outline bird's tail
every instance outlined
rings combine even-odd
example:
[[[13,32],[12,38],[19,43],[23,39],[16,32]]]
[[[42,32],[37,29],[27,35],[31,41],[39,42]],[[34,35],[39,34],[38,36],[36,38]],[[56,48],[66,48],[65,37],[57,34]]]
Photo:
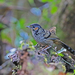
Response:
[[[75,55],[75,50],[74,50],[63,42],[57,39],[58,40],[53,40],[55,44],[63,45],[61,46],[63,47],[68,50],[68,51],[74,55]]]

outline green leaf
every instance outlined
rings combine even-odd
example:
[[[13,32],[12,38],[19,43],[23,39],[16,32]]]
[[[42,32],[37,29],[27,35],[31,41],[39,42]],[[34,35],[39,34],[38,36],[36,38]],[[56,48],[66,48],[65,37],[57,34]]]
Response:
[[[55,6],[54,5],[51,9],[51,14],[52,14],[56,13],[58,8]]]
[[[57,3],[60,3],[61,1],[62,0],[57,0]]]
[[[0,3],[4,3],[6,1],[4,0],[0,0]]]
[[[61,53],[60,53],[57,55],[62,57],[65,56]]]
[[[48,1],[49,0],[39,0],[44,3]]]
[[[75,74],[75,69],[74,72],[73,74]]]
[[[26,27],[24,26],[25,22],[25,19],[21,18],[19,21],[20,23],[20,27],[22,28]]]
[[[3,24],[0,23],[0,29],[4,27]]]
[[[51,2],[55,0],[53,0],[48,0],[48,2]]]
[[[6,53],[9,53],[8,49],[7,51],[6,49]]]
[[[50,18],[48,16],[48,9],[44,8],[43,10],[43,14],[42,14],[44,19],[47,21],[50,21]]]
[[[8,41],[10,44],[12,42],[11,38],[7,35],[4,33],[2,33],[2,39]]]
[[[48,9],[44,8],[43,11],[43,16],[48,16]]]
[[[34,45],[38,44],[37,43],[33,38],[31,41],[33,44]]]
[[[34,5],[34,3],[35,5],[34,0],[28,0],[31,5]]]
[[[45,16],[43,16],[44,19],[49,22],[50,20],[51,19]]]
[[[52,2],[54,0],[39,0],[44,3],[47,2]]]

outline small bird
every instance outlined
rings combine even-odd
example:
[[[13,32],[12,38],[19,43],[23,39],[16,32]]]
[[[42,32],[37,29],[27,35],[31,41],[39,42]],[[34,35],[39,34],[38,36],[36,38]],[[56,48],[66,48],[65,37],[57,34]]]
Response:
[[[32,24],[29,26],[26,27],[31,29],[33,38],[35,39],[38,44],[45,46],[53,46],[53,42],[54,43],[58,45],[60,45],[65,48],[71,53],[74,55],[75,55],[75,50],[74,50],[63,42],[56,36],[56,27],[53,27],[49,29],[51,30],[46,30],[42,28],[39,24]]]

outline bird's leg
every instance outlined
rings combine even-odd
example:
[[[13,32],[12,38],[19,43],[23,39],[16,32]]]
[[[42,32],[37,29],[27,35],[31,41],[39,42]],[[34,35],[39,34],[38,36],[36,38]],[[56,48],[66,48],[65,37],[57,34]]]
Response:
[[[46,45],[48,46],[44,46],[46,47],[42,50],[45,51],[50,48],[52,47],[50,46]]]
[[[49,55],[48,51],[46,50],[52,47],[47,45],[42,49],[41,53],[42,52],[44,52]]]
[[[48,47],[48,46],[47,44],[44,48],[44,49]]]
[[[46,50],[52,47],[47,45],[45,46],[43,46],[38,44],[35,46],[36,50],[39,46],[41,50],[37,53],[39,54],[39,55],[44,53],[45,54],[49,55],[48,51]],[[41,49],[41,48],[42,48],[43,49]]]

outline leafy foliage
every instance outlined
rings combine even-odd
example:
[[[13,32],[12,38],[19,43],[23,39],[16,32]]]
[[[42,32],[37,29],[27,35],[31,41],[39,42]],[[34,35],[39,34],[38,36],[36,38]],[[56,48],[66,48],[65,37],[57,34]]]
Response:
[[[12,17],[10,25],[10,28],[5,28],[2,32],[2,40],[5,41],[14,47],[16,47],[21,50],[23,50],[23,49],[28,47],[31,49],[27,51],[32,55],[29,57],[31,62],[27,61],[26,60],[27,64],[25,64],[25,68],[28,63],[28,70],[34,72],[34,74],[33,75],[37,74],[38,75],[47,75],[45,74],[49,75],[47,74],[55,75],[59,73],[60,74],[59,75],[61,74],[62,75],[66,73],[60,73],[59,72],[57,69],[58,67],[59,71],[61,69],[65,69],[64,71],[62,70],[64,72],[65,72],[66,69],[65,65],[66,65],[66,63],[70,65],[68,66],[71,66],[69,60],[67,63],[66,61],[68,60],[63,61],[61,58],[67,59],[68,58],[68,56],[63,54],[64,53],[57,53],[56,55],[56,52],[54,48],[53,49],[49,49],[50,52],[48,53],[53,53],[54,51],[54,54],[49,54],[49,57],[48,54],[46,52],[42,51],[41,52],[41,48],[34,48],[34,47],[37,43],[32,37],[30,31],[31,30],[27,30],[26,26],[31,24],[33,23],[37,23],[41,24],[43,28],[47,29],[53,26],[52,22],[52,19],[53,17],[57,12],[59,8],[59,3],[60,5],[61,0],[40,0],[36,1],[38,0],[33,1],[35,0],[21,0],[23,1],[18,0],[14,1],[14,0],[11,1],[7,0],[0,0],[0,3],[6,3],[8,5],[9,9],[7,11],[10,9],[12,9],[12,11],[14,14]],[[57,36],[61,39],[63,40],[64,39],[66,35],[65,34],[60,27],[60,25],[56,24],[57,30]],[[36,67],[34,66],[36,63],[40,62],[40,60],[42,60],[41,62],[45,64],[41,65],[43,64],[37,64]],[[4,28],[4,25],[0,23],[0,29]],[[51,64],[51,62],[55,62],[55,64]],[[22,64],[20,67],[21,70],[22,66]],[[53,20],[54,23],[56,21],[54,20]],[[63,58],[66,56],[67,58]],[[74,69],[74,73],[75,75],[75,71]],[[68,59],[70,60],[73,58]],[[65,64],[63,64],[64,61]],[[58,65],[56,64],[57,62],[58,64]],[[2,11],[1,9],[0,12]],[[33,64],[31,63],[34,63],[34,65]],[[39,70],[38,72],[36,71]],[[37,2],[39,1],[39,3]],[[3,6],[5,6],[4,4]],[[5,15],[4,13],[3,15]],[[53,73],[52,71],[53,69]],[[40,72],[41,70],[41,74]],[[69,73],[68,75],[70,75]],[[2,14],[1,15],[2,17]],[[35,70],[32,70],[33,69]]]

